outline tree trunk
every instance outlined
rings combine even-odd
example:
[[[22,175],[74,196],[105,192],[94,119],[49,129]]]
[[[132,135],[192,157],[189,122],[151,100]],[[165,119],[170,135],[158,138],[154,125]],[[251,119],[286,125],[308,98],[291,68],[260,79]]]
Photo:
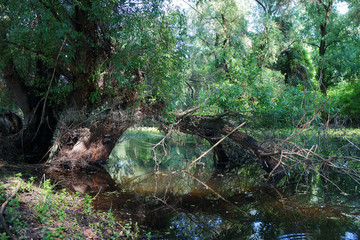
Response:
[[[326,43],[327,31],[330,21],[330,15],[332,10],[332,6],[333,2],[330,0],[327,5],[323,2],[320,0],[318,0],[319,4],[325,9],[325,18],[324,22],[320,25],[320,34],[321,38],[319,48],[319,54],[321,61],[321,63],[319,63],[318,70],[318,79],[321,92],[325,95],[327,94],[327,89],[328,85],[324,76],[325,68],[325,61],[324,59],[326,51],[327,45]]]
[[[91,119],[91,121],[82,119],[80,123],[63,124],[60,130],[59,136],[53,145],[48,163],[49,171],[63,169],[78,170],[100,166],[106,162],[111,152],[119,139],[127,129],[145,119],[159,114],[163,107],[162,105],[156,104],[145,103],[139,107],[128,106],[127,110],[121,109],[108,109],[97,114],[98,119]]]
[[[57,118],[55,113],[49,108],[47,103],[40,97],[35,95],[35,90],[25,85],[25,80],[19,75],[12,59],[10,59],[3,70],[3,78],[15,101],[21,109],[24,115],[24,126],[22,134],[15,139],[16,143],[12,143],[20,146],[19,151],[22,151],[27,162],[38,162],[45,157],[51,144],[51,140],[57,123]]]
[[[25,124],[30,121],[31,112],[30,107],[28,101],[28,95],[25,84],[23,80],[19,75],[15,67],[15,65],[12,59],[10,59],[3,69],[3,78],[6,84],[9,91],[13,97],[15,102],[19,106],[23,113],[25,120]]]
[[[60,135],[59,137],[53,146],[51,156],[47,163],[50,170],[61,170],[68,169],[73,171],[90,168],[96,166],[100,166],[105,163],[118,140],[127,129],[132,126],[136,122],[131,120],[127,121],[123,121],[110,117],[107,119],[94,122],[88,127],[82,127],[70,128],[63,126],[60,130]]]
[[[197,135],[208,140],[213,145],[224,136],[232,132],[235,128],[234,126],[220,117],[210,117],[188,116],[181,119],[181,120],[177,126],[180,131],[188,134]],[[253,153],[261,161],[263,169],[268,173],[268,179],[270,179],[276,183],[282,179],[285,175],[285,170],[279,161],[271,151],[261,146],[254,138],[240,130],[237,130],[228,137],[234,142],[236,146],[246,149]],[[225,148],[223,144],[220,144],[214,149],[220,161],[226,161],[235,157],[227,151],[224,151]]]

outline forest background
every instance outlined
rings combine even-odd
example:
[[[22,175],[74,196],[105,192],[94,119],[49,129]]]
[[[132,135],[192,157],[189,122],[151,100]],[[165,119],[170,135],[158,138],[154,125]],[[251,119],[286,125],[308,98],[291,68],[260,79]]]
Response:
[[[2,55],[1,99],[3,109],[19,110],[22,106],[25,119],[33,107],[25,107],[10,93],[15,91],[13,87],[5,84],[8,73],[6,68],[11,60],[26,87],[31,88],[37,98],[47,98],[46,102],[59,112],[69,108],[92,110],[114,99],[123,97],[125,92],[137,92],[140,100],[162,101],[166,103],[165,113],[197,107],[200,113],[217,114],[226,111],[236,112],[248,116],[256,116],[258,126],[295,126],[302,117],[310,118],[319,105],[329,98],[320,115],[314,120],[318,124],[324,124],[327,118],[333,122],[343,122],[351,125],[359,123],[359,82],[358,78],[359,60],[359,7],[356,1],[259,1],[250,2],[244,1],[212,1],[180,2],[185,10],[161,1],[121,1],[97,2],[87,1],[74,3],[70,1],[25,1],[18,8],[10,1],[1,1]],[[73,20],[76,11],[84,11],[84,19]],[[89,44],[95,56],[89,56]],[[132,80],[141,74],[141,82]],[[83,93],[75,95],[82,87]]]
[[[214,1],[175,2],[161,1],[24,1],[19,5],[4,0],[0,3],[1,17],[1,90],[0,100],[4,119],[8,109],[21,115],[21,133],[12,139],[28,162],[38,162],[49,157],[61,161],[68,159],[81,159],[86,162],[105,162],[120,136],[129,128],[147,119],[152,119],[168,126],[189,115],[199,119],[203,116],[210,116],[214,119],[230,115],[235,120],[247,121],[247,126],[254,128],[321,128],[345,126],[349,127],[358,126],[360,119],[359,46],[360,14],[358,1],[315,0],[307,1],[296,0]],[[201,135],[207,134],[207,140],[214,141],[201,124],[196,128],[203,128]],[[200,136],[191,126],[183,127],[178,127]],[[9,127],[3,129],[3,136],[12,131]],[[247,148],[246,138],[241,137],[242,146]],[[260,147],[252,148],[252,152],[259,152]]]

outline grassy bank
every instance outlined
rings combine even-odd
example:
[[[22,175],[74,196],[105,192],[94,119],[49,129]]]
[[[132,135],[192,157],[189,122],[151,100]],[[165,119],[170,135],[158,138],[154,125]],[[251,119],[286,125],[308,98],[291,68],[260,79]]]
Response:
[[[250,133],[261,142],[270,143],[270,145],[282,143],[278,146],[286,147],[286,144],[290,142],[304,148],[311,148],[316,147],[316,152],[323,155],[329,156],[333,155],[342,156],[359,156],[360,150],[359,146],[360,144],[360,128],[310,128],[305,130],[300,128],[295,129],[291,128],[282,128],[278,129],[258,129],[250,130]]]
[[[96,212],[91,205],[92,199],[89,195],[81,196],[78,194],[71,194],[65,190],[59,191],[54,191],[54,187],[49,180],[43,179],[37,182],[32,178],[25,180],[19,174],[12,177],[4,177],[0,178],[0,202],[5,210],[3,214],[5,222],[0,221],[0,239],[104,239],[134,239],[147,236],[141,236],[140,231],[136,226],[128,224],[123,226],[119,221],[115,219],[111,212]],[[10,232],[11,236],[5,232],[7,227]],[[15,196],[10,199],[11,195]]]

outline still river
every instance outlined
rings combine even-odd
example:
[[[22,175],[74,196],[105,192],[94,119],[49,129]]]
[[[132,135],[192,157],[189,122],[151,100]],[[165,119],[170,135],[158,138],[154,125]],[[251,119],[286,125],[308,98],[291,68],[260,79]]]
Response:
[[[180,171],[209,148],[209,144],[202,139],[177,135],[164,139],[164,135],[148,129],[144,131],[131,130],[127,132],[113,151],[105,167],[108,172],[83,175],[66,176],[73,190],[95,196],[94,207],[101,211],[112,210],[122,221],[136,223],[144,228],[144,232],[151,232],[152,239],[328,239],[341,239],[354,240],[360,238],[360,187],[348,179],[330,175],[331,183],[316,175],[304,177],[299,180],[284,180],[275,188],[263,182],[263,172],[257,163],[228,166],[226,171],[218,171],[214,165],[214,155],[210,153],[185,171]],[[345,190],[346,194],[339,193],[337,186]]]

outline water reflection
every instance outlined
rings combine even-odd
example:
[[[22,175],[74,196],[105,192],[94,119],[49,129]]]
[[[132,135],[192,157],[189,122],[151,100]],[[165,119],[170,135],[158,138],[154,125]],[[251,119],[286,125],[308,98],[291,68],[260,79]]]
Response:
[[[79,184],[80,180],[71,179],[72,188],[81,192],[87,192],[97,197],[93,203],[96,208],[103,211],[113,210],[121,220],[131,219],[153,233],[153,239],[349,239],[358,239],[360,235],[360,204],[358,190],[347,182],[336,182],[329,173],[330,179],[354,195],[339,195],[333,186],[322,180],[317,176],[313,176],[306,182],[287,183],[277,189],[263,183],[261,176],[264,172],[256,165],[245,165],[227,172],[217,172],[214,166],[212,153],[198,164],[188,170],[190,172],[176,171],[183,168],[209,147],[202,139],[190,138],[186,142],[182,136],[169,139],[156,146],[164,137],[156,133],[142,133],[130,132],[122,142],[117,146],[107,164],[108,176],[90,176],[82,177],[84,184]]]
[[[53,172],[49,177],[55,182],[57,187],[61,189],[61,188],[65,188],[71,192],[77,192],[81,194],[95,193],[97,194],[104,193],[117,189],[115,181],[111,177],[106,171],[98,171],[93,173],[83,172]]]
[[[164,136],[157,132],[149,133],[139,132],[130,130],[125,134],[118,145],[114,149],[107,163],[106,168],[109,173],[116,181],[121,182],[132,177],[138,177],[151,172],[158,171],[167,172],[176,171],[183,168],[193,160],[195,156],[198,156],[210,147],[208,143],[202,139],[195,137],[187,137],[185,142],[183,136],[175,135],[174,137],[164,139]],[[213,155],[209,154],[196,163],[196,167],[192,170],[204,173],[209,173],[213,172]]]

